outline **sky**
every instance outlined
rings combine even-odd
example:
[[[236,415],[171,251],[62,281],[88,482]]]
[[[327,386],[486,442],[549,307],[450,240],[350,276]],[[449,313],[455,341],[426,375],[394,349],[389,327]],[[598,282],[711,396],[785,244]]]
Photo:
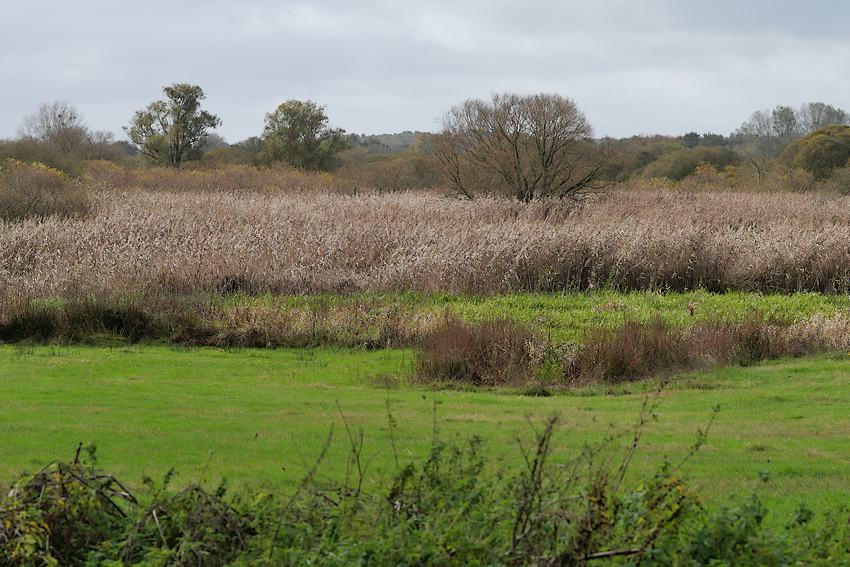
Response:
[[[76,105],[92,129],[113,131],[120,140],[133,112],[162,97],[162,86],[177,82],[199,84],[206,93],[205,107],[224,121],[218,132],[231,143],[261,133],[265,114],[287,99],[309,99],[326,106],[332,125],[357,133],[390,133],[408,130],[437,131],[444,111],[468,98],[486,98],[495,92],[557,93],[574,99],[600,136],[624,137],[639,134],[679,135],[688,131],[730,133],[755,110],[819,100],[850,110],[850,3],[843,0],[515,0],[313,0],[148,0],[139,3],[116,0],[0,0],[0,138],[14,136],[24,116],[45,102],[60,100]]]

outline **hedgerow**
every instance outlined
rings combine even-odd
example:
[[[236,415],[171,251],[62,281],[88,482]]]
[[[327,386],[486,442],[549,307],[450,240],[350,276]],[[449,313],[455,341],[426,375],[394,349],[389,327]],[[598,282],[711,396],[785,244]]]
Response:
[[[527,446],[520,445],[521,469],[491,461],[480,439],[446,443],[436,429],[428,456],[403,464],[393,444],[396,466],[387,483],[366,474],[363,437],[344,423],[351,446],[347,479],[335,482],[318,481],[318,472],[334,437],[332,429],[317,461],[292,494],[230,494],[225,483],[211,489],[198,485],[174,488],[171,470],[160,483],[146,480],[135,493],[96,466],[93,449],[69,462],[55,462],[34,475],[21,478],[0,502],[0,562],[4,565],[185,565],[189,566],[252,565],[582,565],[597,563],[631,565],[833,565],[850,563],[850,531],[845,508],[820,517],[802,505],[784,528],[766,524],[767,511],[757,498],[711,510],[681,476],[685,462],[706,441],[707,429],[700,431],[692,449],[678,465],[664,464],[653,474],[638,477],[629,470],[647,420],[654,414],[654,402],[648,398],[635,428],[569,454],[556,454],[551,447],[557,419],[551,418]]]

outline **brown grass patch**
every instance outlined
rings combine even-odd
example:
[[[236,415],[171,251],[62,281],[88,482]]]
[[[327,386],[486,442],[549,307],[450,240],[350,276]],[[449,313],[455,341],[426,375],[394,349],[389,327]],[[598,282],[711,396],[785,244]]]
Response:
[[[571,384],[614,383],[637,379],[661,372],[678,371],[715,365],[734,364],[746,365],[760,361],[788,356],[795,357],[834,350],[850,338],[847,325],[832,324],[815,327],[810,324],[789,324],[780,320],[768,318],[759,313],[753,313],[742,321],[712,321],[700,322],[685,328],[676,328],[659,319],[644,323],[628,322],[616,329],[600,328],[591,333],[570,362],[568,372]]]
[[[533,354],[535,339],[529,330],[507,319],[468,323],[448,315],[442,324],[426,335],[420,343],[416,364],[416,376],[420,381],[439,384],[460,384],[472,386],[496,386],[526,384],[533,380],[536,360]]]

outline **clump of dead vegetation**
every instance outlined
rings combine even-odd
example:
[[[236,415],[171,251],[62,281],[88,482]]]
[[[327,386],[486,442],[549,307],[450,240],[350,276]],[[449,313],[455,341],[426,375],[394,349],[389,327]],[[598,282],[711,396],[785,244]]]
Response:
[[[527,383],[533,380],[536,360],[535,354],[537,339],[530,330],[508,319],[469,323],[447,315],[440,325],[423,337],[419,345],[419,353],[416,365],[416,374],[419,379],[430,383],[459,384],[471,386],[495,386]]]
[[[496,386],[567,388],[598,384],[612,384],[637,380],[655,375],[731,364],[746,365],[766,360],[828,352],[845,352],[850,346],[850,320],[843,313],[830,318],[816,317],[806,321],[792,322],[754,312],[740,320],[709,320],[696,322],[688,326],[675,326],[658,318],[647,321],[629,321],[615,328],[596,327],[577,345],[549,345],[528,329],[512,321],[490,321],[470,323],[450,318],[429,333],[418,346],[419,352],[415,369],[417,380],[435,385]]]
[[[709,320],[695,323],[687,327],[675,327],[659,319],[643,322],[630,321],[617,328],[598,328],[592,331],[574,355],[568,366],[571,385],[613,383],[637,379],[658,373],[730,364],[746,365],[760,361],[785,357],[797,357],[815,353],[840,351],[850,340],[850,322],[843,316],[802,323],[791,323],[755,312],[740,321]]]

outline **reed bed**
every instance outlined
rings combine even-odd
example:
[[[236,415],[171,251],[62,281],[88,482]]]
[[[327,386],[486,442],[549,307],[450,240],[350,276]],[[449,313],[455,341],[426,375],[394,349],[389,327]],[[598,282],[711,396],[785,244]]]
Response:
[[[96,211],[85,218],[0,221],[0,289],[4,298],[65,297],[132,292],[180,294],[204,292],[299,293],[412,290],[422,292],[489,293],[596,289],[680,291],[701,288],[713,291],[738,290],[772,292],[847,292],[850,279],[850,198],[817,194],[684,191],[641,186],[623,187],[581,205],[550,202],[525,205],[502,199],[457,200],[431,193],[406,193],[350,196],[320,192],[195,191],[101,190]]]

